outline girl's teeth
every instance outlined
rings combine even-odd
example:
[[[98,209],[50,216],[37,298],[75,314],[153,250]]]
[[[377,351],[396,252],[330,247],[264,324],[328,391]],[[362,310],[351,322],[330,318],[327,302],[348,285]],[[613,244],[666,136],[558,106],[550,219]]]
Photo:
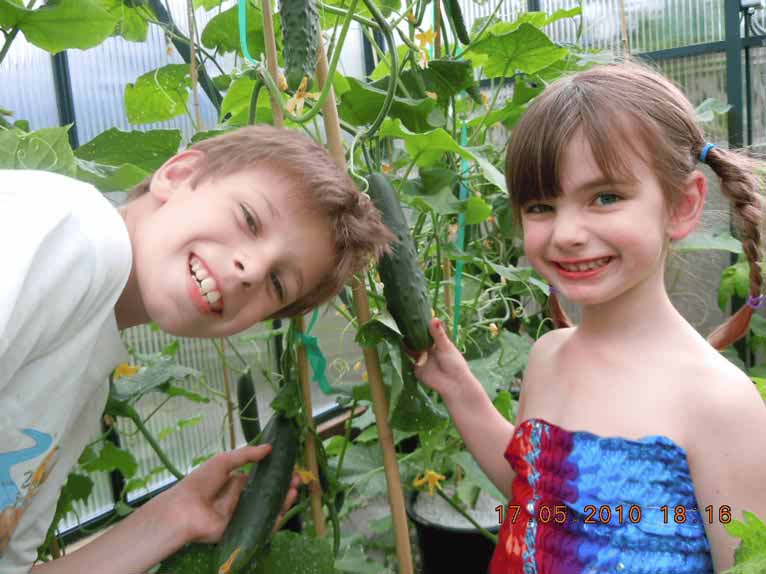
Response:
[[[214,303],[221,299],[221,294],[217,291],[213,290],[206,293],[205,296],[207,299],[209,303]]]
[[[610,258],[606,258],[585,264],[572,265],[564,264],[560,265],[566,270],[576,272],[581,272],[591,270],[602,266],[609,262]]]
[[[200,288],[203,294],[207,294],[209,292],[214,290],[216,286],[215,280],[209,277],[200,282]]]

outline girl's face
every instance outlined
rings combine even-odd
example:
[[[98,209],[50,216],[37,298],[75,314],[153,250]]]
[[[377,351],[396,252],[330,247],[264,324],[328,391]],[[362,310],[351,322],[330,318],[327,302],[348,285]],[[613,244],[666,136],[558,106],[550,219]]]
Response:
[[[554,200],[534,201],[522,206],[522,221],[526,254],[534,268],[572,302],[583,305],[599,304],[612,299],[655,276],[662,277],[661,270],[664,263],[664,247],[668,238],[668,214],[660,185],[651,169],[637,157],[632,163],[633,181],[610,181],[599,168],[587,140],[579,129],[566,148],[563,159],[561,183],[562,195]]]

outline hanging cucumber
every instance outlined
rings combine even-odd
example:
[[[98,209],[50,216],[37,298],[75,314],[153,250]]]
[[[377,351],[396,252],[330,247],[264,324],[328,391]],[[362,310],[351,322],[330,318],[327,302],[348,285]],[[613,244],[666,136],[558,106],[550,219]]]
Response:
[[[461,8],[458,0],[444,0],[445,10],[456,34],[461,43],[464,45],[470,44],[470,36],[466,27]]]
[[[300,442],[298,430],[293,421],[280,413],[275,413],[264,429],[262,443],[272,444],[272,451],[266,458],[254,464],[247,484],[239,500],[233,516],[215,550],[211,571],[216,574],[239,574],[254,568],[254,559],[257,552],[269,538],[289,489],[293,471],[298,455]]]
[[[366,178],[369,184],[368,193],[381,214],[384,224],[396,235],[398,242],[393,245],[392,253],[381,258],[378,263],[378,270],[384,286],[384,294],[388,308],[404,338],[405,345],[412,351],[419,352],[427,350],[433,342],[428,329],[428,324],[432,316],[428,296],[426,279],[419,265],[415,244],[396,193],[386,177],[380,174],[371,174]]]
[[[237,392],[240,422],[245,440],[251,445],[261,432],[259,416],[254,384],[250,367],[239,377],[237,384]]]
[[[296,90],[305,76],[310,83],[315,71],[319,46],[320,21],[317,5],[317,0],[281,0],[280,15],[281,19],[283,43],[283,58],[285,66],[285,74],[288,86],[291,90]]]

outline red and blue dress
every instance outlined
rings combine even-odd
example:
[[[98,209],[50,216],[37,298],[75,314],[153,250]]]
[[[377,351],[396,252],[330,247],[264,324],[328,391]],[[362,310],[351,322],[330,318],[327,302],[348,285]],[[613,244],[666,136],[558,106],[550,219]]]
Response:
[[[718,519],[719,509],[698,509],[685,450],[667,437],[656,435],[635,440],[618,437],[603,437],[584,431],[569,431],[541,419],[527,419],[517,426],[505,454],[516,474],[512,486],[512,499],[505,510],[498,543],[490,567],[491,574],[713,574],[712,559],[703,521]]]

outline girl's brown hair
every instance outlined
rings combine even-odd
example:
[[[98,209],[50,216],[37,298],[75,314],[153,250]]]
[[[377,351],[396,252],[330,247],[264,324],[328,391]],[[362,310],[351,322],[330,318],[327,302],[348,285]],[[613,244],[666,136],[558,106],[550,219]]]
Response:
[[[314,289],[274,314],[271,318],[288,317],[303,313],[335,296],[351,278],[368,264],[390,250],[390,243],[395,237],[381,221],[379,212],[367,195],[360,193],[347,173],[340,170],[324,148],[307,136],[295,130],[277,128],[267,125],[254,125],[195,143],[191,148],[204,152],[206,159],[192,182],[195,187],[204,181],[254,168],[266,166],[287,177],[291,185],[291,193],[296,200],[296,208],[310,209],[326,221],[332,234],[335,256],[330,271]],[[151,182],[150,175],[130,192],[130,199],[135,198],[147,192]]]
[[[521,229],[521,209],[527,202],[557,198],[562,192],[559,183],[564,150],[578,128],[590,144],[595,160],[606,177],[616,180],[632,180],[629,158],[638,157],[653,168],[670,210],[675,206],[687,178],[695,168],[706,142],[704,134],[696,121],[695,110],[683,93],[669,80],[647,65],[630,62],[620,62],[595,67],[558,80],[533,101],[513,131],[506,158],[506,177],[515,224]],[[760,163],[741,153],[716,147],[708,152],[706,162],[719,177],[721,191],[732,203],[734,219],[750,268],[750,296],[759,297],[763,283],[759,265],[763,255],[761,228],[764,205]],[[746,334],[753,309],[744,304],[737,312],[708,336],[709,343],[720,351]],[[549,301],[551,315],[558,328],[573,325],[562,308],[555,293],[551,293]]]

